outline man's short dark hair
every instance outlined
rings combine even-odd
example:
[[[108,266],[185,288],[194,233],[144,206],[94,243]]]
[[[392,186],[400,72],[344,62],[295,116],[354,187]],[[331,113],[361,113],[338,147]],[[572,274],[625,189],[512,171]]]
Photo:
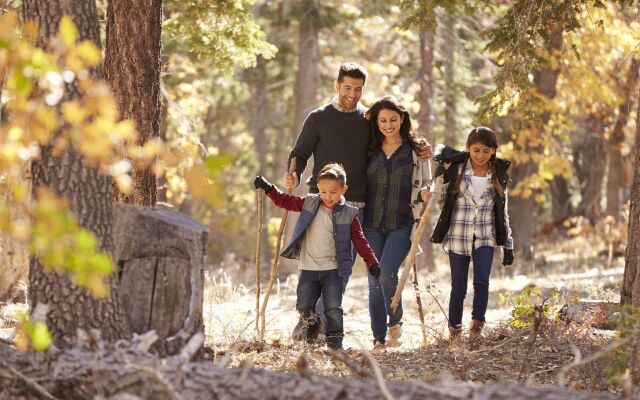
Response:
[[[357,63],[353,62],[349,62],[347,63],[343,63],[341,64],[337,79],[338,83],[342,83],[344,77],[346,76],[350,77],[354,79],[362,79],[364,84],[366,83],[367,71],[364,67]]]

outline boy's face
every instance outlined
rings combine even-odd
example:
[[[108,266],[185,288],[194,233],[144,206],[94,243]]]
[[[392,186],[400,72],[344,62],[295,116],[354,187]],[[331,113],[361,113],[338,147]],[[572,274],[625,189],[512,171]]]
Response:
[[[341,196],[347,191],[348,185],[341,185],[339,181],[335,179],[326,179],[326,178],[318,181],[317,185],[318,187],[321,199],[324,205],[329,208],[333,208],[335,205],[340,203]]]
[[[344,76],[342,82],[336,82],[336,90],[338,93],[338,102],[341,107],[349,110],[355,108],[363,93],[364,89],[364,80],[353,78],[348,76]]]

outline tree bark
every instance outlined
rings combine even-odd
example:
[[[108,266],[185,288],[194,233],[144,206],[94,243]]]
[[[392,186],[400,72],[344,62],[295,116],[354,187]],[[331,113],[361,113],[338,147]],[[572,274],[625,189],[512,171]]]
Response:
[[[598,400],[621,399],[621,396],[608,392],[579,392],[557,387],[537,388],[515,383],[500,382],[483,385],[471,382],[459,382],[444,380],[433,383],[422,381],[379,381],[374,379],[351,379],[315,375],[303,368],[296,374],[275,372],[253,368],[249,365],[236,369],[228,369],[210,362],[188,362],[191,354],[186,350],[177,356],[161,359],[152,356],[144,350],[144,343],[140,342],[129,347],[109,348],[94,342],[78,348],[51,355],[46,359],[40,354],[22,354],[0,342],[0,398],[16,398],[23,395],[34,399],[36,381],[41,390],[60,399],[72,400],[93,398],[114,399],[118,398],[175,399],[193,400],[197,399],[242,400],[283,399],[389,399],[379,388],[383,382],[392,398],[411,400],[418,399],[450,400],[459,399],[547,399]],[[27,386],[20,375],[31,381]],[[89,350],[89,345],[97,351]]]
[[[630,202],[628,233],[628,242],[625,257],[625,269],[621,293],[621,304],[628,304],[636,306],[640,306],[640,223],[640,101],[638,101],[636,120],[636,128],[634,158],[634,171]]]
[[[420,108],[418,115],[419,134],[425,137],[435,147],[435,136],[433,130],[433,105],[435,86],[433,73],[434,61],[434,57],[435,37],[434,33],[426,31],[420,34],[420,51],[421,65],[419,74],[420,90],[418,97]],[[424,236],[420,244],[422,248],[426,250],[420,258],[424,260],[427,271],[435,271],[435,265],[434,256],[436,247],[432,244],[429,238],[434,228],[430,220],[425,230],[429,233]]]
[[[106,34],[106,48],[104,65],[105,77],[112,88],[122,118],[135,120],[138,136],[137,144],[142,145],[152,138],[159,136],[161,107],[160,96],[160,61],[162,14],[162,0],[145,0],[141,1],[125,0],[110,0],[108,4]],[[131,194],[122,193],[115,185],[113,197],[116,201],[139,205],[154,205],[156,201],[156,178],[151,168],[146,168],[134,163],[132,173],[133,189]]]
[[[96,300],[84,289],[76,287],[70,280],[67,274],[45,271],[39,259],[30,257],[30,276],[29,301],[31,308],[42,302],[50,306],[46,322],[58,347],[65,347],[74,339],[78,328],[96,328],[101,330],[105,339],[113,341],[129,336],[120,304],[114,274],[109,278],[110,292],[106,300]],[[50,146],[42,146],[40,159],[32,163],[32,171],[34,195],[41,186],[48,188],[58,195],[64,197],[81,226],[93,232],[97,237],[100,250],[111,253],[113,248],[112,234],[112,178],[99,173],[96,169],[87,167],[78,151],[71,144],[58,156],[54,156]],[[100,47],[99,30],[95,2],[91,0],[63,1],[51,1],[26,0],[22,2],[24,20],[34,20],[40,27],[37,45],[46,49],[49,38],[57,34],[61,17],[69,14],[78,28],[80,39],[90,40]],[[68,84],[64,100],[79,98],[79,88],[73,84]],[[101,77],[102,72],[99,68],[90,72],[97,77]]]
[[[618,116],[612,132],[609,138],[609,161],[606,196],[607,198],[606,213],[616,219],[620,218],[620,214],[622,201],[620,193],[623,187],[621,172],[623,170],[622,149],[625,142],[625,128],[628,122],[630,111],[632,107],[632,93],[634,92],[638,79],[638,70],[640,63],[640,59],[633,59],[626,75],[623,89],[622,100],[618,108]]]
[[[604,137],[605,124],[601,115],[592,115],[588,115],[584,124],[585,129],[574,150],[574,163],[580,185],[581,202],[579,212],[587,218],[592,224],[596,223],[602,213],[601,201],[602,197],[602,190],[607,151],[606,141]]]
[[[457,88],[455,70],[455,54],[457,45],[456,22],[454,16],[448,12],[444,12],[442,20],[442,59],[444,71],[445,91],[443,94],[445,106],[444,111],[444,136],[443,143],[449,144],[453,146],[459,138],[456,121],[457,115]]]

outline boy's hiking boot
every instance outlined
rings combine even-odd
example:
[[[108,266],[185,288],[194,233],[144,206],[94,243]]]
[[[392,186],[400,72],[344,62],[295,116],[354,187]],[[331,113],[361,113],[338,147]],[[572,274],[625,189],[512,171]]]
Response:
[[[469,348],[474,348],[479,345],[483,338],[482,334],[482,330],[484,326],[484,321],[477,320],[473,320],[470,328],[468,340],[468,344]]]
[[[303,341],[303,331],[302,333],[303,327],[303,320],[301,319],[300,318],[294,329],[291,335],[291,339],[294,341]]]
[[[384,344],[388,347],[399,347],[401,344],[400,338],[402,334],[402,325],[399,323],[388,329],[388,338]]]
[[[460,325],[457,325],[453,326],[449,326],[449,340],[451,341],[455,341],[459,339],[460,339],[462,332],[462,326]]]
[[[297,341],[306,341],[307,343],[311,343],[315,342],[318,338],[318,336],[323,327],[322,323],[316,316],[312,316],[307,318],[300,318],[291,335],[292,340]]]

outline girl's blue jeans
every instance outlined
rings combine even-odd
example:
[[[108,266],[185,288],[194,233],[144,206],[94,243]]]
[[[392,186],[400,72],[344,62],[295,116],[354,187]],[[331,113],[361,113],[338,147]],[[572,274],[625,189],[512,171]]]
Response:
[[[474,292],[472,314],[472,319],[484,322],[488,301],[489,289],[489,280],[494,250],[492,246],[482,246],[478,248],[473,248],[471,257],[462,255],[449,251],[449,256],[451,272],[451,292],[449,306],[449,322],[450,326],[457,327],[461,325],[463,313],[463,305],[467,290],[467,285],[469,266],[471,260],[473,260],[473,280]]]
[[[389,231],[370,228],[363,228],[364,234],[379,261],[381,273],[378,279],[369,274],[369,310],[373,335],[375,340],[384,343],[386,338],[387,328],[400,323],[403,315],[402,302],[398,304],[396,311],[392,312],[390,305],[398,284],[398,272],[411,247],[411,236],[412,226],[408,226]]]

